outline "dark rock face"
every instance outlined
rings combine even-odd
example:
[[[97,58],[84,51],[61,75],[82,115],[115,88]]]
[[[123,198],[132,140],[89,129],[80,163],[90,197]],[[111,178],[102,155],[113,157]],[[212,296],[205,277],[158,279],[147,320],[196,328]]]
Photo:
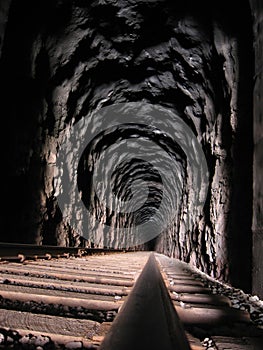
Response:
[[[162,233],[139,247],[145,249],[153,249],[192,263],[217,278],[232,282],[245,289],[250,289],[251,258],[253,127],[253,80],[254,68],[252,22],[249,3],[245,1],[240,2],[238,15],[224,2],[202,4],[191,2],[122,0],[114,1],[26,1],[13,0],[5,9],[4,17],[8,19],[2,35],[1,80],[5,88],[2,110],[4,129],[9,141],[3,144],[6,184],[3,190],[6,209],[2,213],[3,233],[2,240],[44,244],[77,245],[83,240],[79,233],[63,216],[57,197],[58,189],[56,160],[63,137],[81,120],[89,120],[91,114],[105,107],[125,103],[144,103],[171,111],[190,129],[201,147],[206,160],[209,180],[204,205],[195,207],[195,193],[201,196],[203,187],[194,188],[194,176],[189,175],[189,158],[180,144],[160,130],[165,120],[160,120],[158,133],[153,125],[143,126],[131,118],[136,125],[126,125],[108,133],[97,134],[83,156],[76,175],[76,160],[72,159],[70,148],[63,161],[69,170],[69,179],[78,184],[84,202],[92,214],[94,231],[97,221],[106,222],[109,227],[137,225],[147,221],[159,207],[163,198],[161,174],[139,157],[119,166],[121,175],[114,175],[116,190],[124,201],[130,200],[132,182],[142,180],[151,183],[146,203],[136,213],[124,215],[102,205],[92,190],[92,176],[98,159],[108,147],[113,147],[117,140],[140,139],[150,140],[161,148],[162,152],[156,151],[156,160],[167,154],[176,160],[178,179],[182,187],[177,194],[177,216]],[[116,246],[121,239],[112,233],[106,244]],[[67,208],[68,218],[76,212],[75,203],[70,201]],[[114,164],[114,147],[110,163],[105,167],[106,173]],[[170,188],[171,195],[176,185],[176,180]],[[179,129],[176,121],[172,127]]]
[[[258,1],[250,0],[253,16],[253,28],[255,40],[254,46],[255,48],[255,65],[254,88],[253,115],[254,123],[253,127],[254,131],[254,146],[253,169],[253,218],[252,222],[253,238],[253,293],[257,294],[263,297],[263,281],[262,277],[263,269],[263,261],[262,257],[263,245],[263,179],[262,175],[263,173],[263,118],[262,114],[263,96],[263,72],[262,68],[263,54],[262,50],[263,38],[263,29],[262,4]]]

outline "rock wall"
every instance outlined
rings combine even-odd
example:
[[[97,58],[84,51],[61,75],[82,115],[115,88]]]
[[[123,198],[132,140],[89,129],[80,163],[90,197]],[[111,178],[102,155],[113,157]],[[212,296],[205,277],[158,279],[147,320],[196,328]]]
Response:
[[[262,178],[263,170],[263,112],[262,108],[263,104],[263,71],[262,69],[263,53],[262,49],[263,45],[263,6],[261,2],[251,0],[251,6],[253,13],[253,26],[255,42],[254,44],[255,50],[255,64],[254,87],[254,102],[253,106],[254,124],[254,147],[253,170],[253,221],[252,225],[253,235],[253,280],[252,282],[253,292],[263,298],[263,281],[262,277],[263,269],[263,261],[262,257],[263,245],[263,176]]]
[[[253,127],[252,108],[254,63],[252,25],[249,3],[241,0],[237,17],[235,7],[230,8],[228,2],[209,3],[158,1],[123,0],[113,1],[26,1],[12,0],[3,41],[0,65],[1,82],[4,87],[2,113],[5,133],[9,141],[3,143],[5,169],[3,194],[5,209],[2,213],[2,240],[44,244],[79,245],[83,240],[77,227],[70,226],[70,216],[77,215],[80,223],[84,216],[76,209],[77,195],[71,193],[70,186],[63,192],[75,200],[67,202],[65,218],[58,202],[58,192],[63,184],[59,182],[60,174],[57,165],[58,153],[65,136],[84,120],[90,122],[92,115],[102,108],[123,103],[143,103],[163,110],[153,126],[143,112],[138,112],[144,123],[130,115],[129,122],[136,124],[105,131],[98,121],[88,125],[88,130],[95,130],[93,142],[85,151],[80,166],[72,150],[67,148],[63,159],[69,183],[78,186],[83,201],[92,214],[92,230],[102,237],[98,244],[118,246],[121,238],[115,235],[117,226],[128,228],[150,221],[165,198],[163,172],[154,170],[149,161],[150,154],[158,160],[166,159],[164,166],[174,159],[177,178],[169,183],[169,199],[165,203],[166,212],[172,213],[171,199],[176,196],[176,213],[167,228],[147,242],[135,241],[137,248],[153,249],[192,263],[217,278],[234,283],[245,289],[250,290],[251,255]],[[142,208],[134,213],[115,212],[112,202],[110,208],[102,203],[92,189],[92,176],[96,170],[96,161],[111,147],[110,160],[105,167],[106,173],[113,167],[115,158],[114,144],[128,139],[149,140],[162,150],[151,148],[146,160],[136,159],[129,161],[127,166],[120,164],[120,175],[113,176],[119,197],[125,202],[131,199],[132,182],[137,181],[137,201],[142,200],[141,181],[148,182],[148,198]],[[195,188],[196,178],[190,167],[198,169],[202,167],[196,151],[197,144],[190,144],[193,150],[188,155],[180,129],[189,128],[200,146],[206,160],[208,181],[206,190],[204,178],[198,179],[199,187]],[[96,225],[98,221],[110,227],[110,236],[105,240]],[[166,112],[174,119],[169,132],[161,130],[167,125]],[[82,135],[69,145],[80,147]],[[161,217],[156,215],[153,227],[160,227]],[[137,144],[132,143],[135,153]]]

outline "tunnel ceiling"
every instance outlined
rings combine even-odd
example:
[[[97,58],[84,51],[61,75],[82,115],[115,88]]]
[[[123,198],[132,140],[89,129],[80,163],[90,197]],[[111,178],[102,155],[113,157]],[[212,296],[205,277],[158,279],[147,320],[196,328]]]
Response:
[[[2,44],[1,73],[5,87],[3,110],[6,114],[4,125],[9,137],[5,159],[9,175],[13,180],[11,188],[5,189],[11,208],[13,199],[19,197],[19,210],[12,209],[15,219],[10,220],[10,209],[5,214],[4,221],[11,221],[13,236],[8,240],[65,245],[78,245],[82,239],[82,223],[89,219],[88,240],[101,246],[123,246],[127,237],[130,245],[143,249],[153,249],[192,263],[215,276],[228,281],[237,269],[235,261],[250,250],[251,205],[252,109],[252,82],[253,60],[250,9],[247,2],[239,2],[239,16],[226,2],[200,3],[193,1],[140,1],[136,0],[96,1],[32,1],[24,2],[13,0],[5,3],[10,5]],[[113,191],[112,200],[108,203],[100,198],[109,186]],[[138,236],[146,223],[150,223],[145,238]],[[244,266],[243,273],[248,273],[250,266]],[[119,228],[126,230],[124,239]],[[140,227],[135,234],[130,228]],[[87,219],[83,206],[90,215]],[[60,190],[64,194],[58,201]]]

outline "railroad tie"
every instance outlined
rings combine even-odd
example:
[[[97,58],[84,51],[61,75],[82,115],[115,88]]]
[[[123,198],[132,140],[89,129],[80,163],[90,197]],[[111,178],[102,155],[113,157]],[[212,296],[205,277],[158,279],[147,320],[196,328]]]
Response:
[[[26,245],[24,251],[12,245],[1,258],[0,265],[0,332],[6,332],[6,339],[12,335],[18,333],[10,349],[15,342],[22,342],[24,350],[28,340],[30,349],[32,340],[28,334],[32,334],[37,339],[49,339],[55,346],[48,349],[65,349],[67,344],[100,350],[128,350],[133,349],[170,350],[204,350],[201,340],[207,334],[211,335],[210,341],[216,344],[217,349],[261,350],[262,332],[254,327],[247,311],[233,308],[230,299],[223,295],[213,294],[211,289],[198,274],[187,264],[154,252],[98,251],[79,254],[78,250],[53,250],[49,247],[48,252],[41,248],[35,251]],[[4,348],[9,350],[8,343],[4,343]]]

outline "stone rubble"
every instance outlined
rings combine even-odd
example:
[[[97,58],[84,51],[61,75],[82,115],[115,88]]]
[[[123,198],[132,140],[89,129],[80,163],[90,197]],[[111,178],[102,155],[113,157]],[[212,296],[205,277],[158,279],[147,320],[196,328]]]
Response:
[[[83,350],[97,350],[97,345],[87,347],[83,345],[82,341],[71,341],[65,344],[59,344],[55,342],[49,337],[40,335],[36,336],[31,333],[23,336],[16,331],[11,329],[7,330],[7,329],[0,328],[0,349],[26,350],[76,350],[74,349]]]
[[[263,329],[263,301],[257,295],[253,295],[246,293],[242,290],[231,286],[225,283],[216,280],[205,273],[194,267],[192,267],[195,273],[196,278],[201,280],[205,286],[211,289],[213,294],[217,294],[225,296],[229,298],[231,302],[231,306],[234,308],[248,311],[253,324],[257,327],[255,328]],[[202,344],[206,350],[217,350],[216,345],[212,338],[208,336],[203,338]]]

